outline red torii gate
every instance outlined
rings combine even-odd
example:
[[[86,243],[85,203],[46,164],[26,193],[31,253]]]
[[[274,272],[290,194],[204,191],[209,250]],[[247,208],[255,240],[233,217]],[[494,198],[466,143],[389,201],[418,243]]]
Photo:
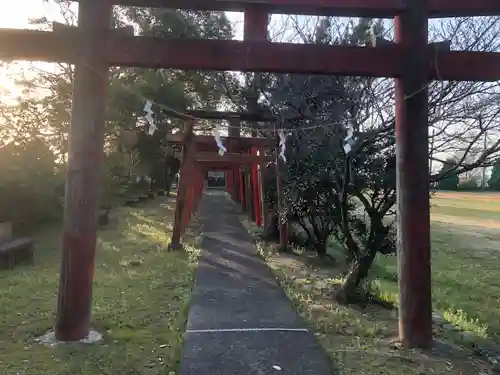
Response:
[[[189,222],[192,213],[196,210],[204,188],[204,172],[211,170],[226,171],[227,191],[235,201],[240,202],[244,211],[248,211],[258,226],[262,225],[262,216],[261,207],[262,199],[261,194],[262,190],[258,167],[270,162],[274,159],[265,155],[267,150],[275,148],[276,142],[267,138],[247,137],[240,137],[241,120],[264,121],[274,121],[274,119],[254,114],[242,113],[199,111],[189,111],[183,115],[172,111],[165,111],[166,113],[184,119],[185,125],[183,133],[176,133],[167,136],[167,141],[174,144],[182,145],[182,157],[172,240],[169,247],[175,250],[181,247],[181,238]],[[223,119],[230,120],[229,135],[226,139],[226,148],[230,151],[222,156],[217,153],[218,149],[214,136],[194,135],[193,127],[196,120],[201,118],[208,119]],[[240,166],[250,166],[250,170],[240,169]]]
[[[273,158],[263,155],[256,155],[255,150],[263,148],[270,145],[269,140],[262,138],[243,138],[233,137],[227,138],[229,151],[241,150],[246,153],[229,153],[222,156],[218,154],[213,137],[193,135],[193,120],[187,120],[185,130],[181,137],[169,137],[169,141],[183,144],[182,159],[173,232],[170,248],[174,250],[181,248],[180,240],[189,222],[192,213],[196,211],[204,189],[204,172],[210,170],[225,170],[228,183],[228,191],[235,200],[241,202],[245,211],[250,207],[250,213],[254,212],[254,217],[257,225],[261,225],[260,207],[261,203],[259,180],[257,166],[270,162]],[[240,170],[239,165],[249,165],[251,173],[247,173],[244,169]],[[245,187],[240,183],[243,178],[247,183]],[[240,194],[235,194],[237,190]]]
[[[162,68],[316,74],[329,74],[396,78],[396,115],[398,203],[400,314],[399,336],[405,345],[425,348],[430,346],[432,339],[430,256],[428,153],[428,91],[426,87],[429,79],[490,81],[500,79],[500,53],[440,51],[428,48],[428,17],[500,15],[500,2],[496,0],[198,0],[79,0],[78,28],[72,33],[17,30],[0,30],[0,59],[68,62],[76,64],[75,73],[66,191],[65,222],[62,243],[62,259],[56,337],[61,340],[78,340],[88,335],[91,315],[91,297],[96,239],[99,187],[99,171],[102,163],[107,73],[110,65]],[[112,5],[119,5],[211,10],[245,11],[245,41],[166,39],[130,36],[109,31]],[[376,47],[306,45],[273,43],[267,42],[267,25],[269,13],[395,18],[397,43]]]

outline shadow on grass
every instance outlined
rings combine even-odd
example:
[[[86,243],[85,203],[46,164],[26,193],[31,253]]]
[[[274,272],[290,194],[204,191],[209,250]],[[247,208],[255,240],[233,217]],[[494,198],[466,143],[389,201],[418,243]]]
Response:
[[[167,246],[171,236],[167,224],[172,220],[173,212],[159,205],[165,199],[141,203],[137,208],[119,208],[113,211],[110,226],[100,232],[96,259],[93,304],[93,325],[104,334],[104,342],[94,345],[67,345],[50,348],[34,343],[34,339],[51,329],[55,319],[55,313],[59,265],[59,228],[53,228],[38,235],[35,267],[22,267],[0,274],[0,348],[2,355],[0,362],[0,373],[8,375],[21,373],[32,374],[164,374],[175,373],[178,366],[194,273],[196,250],[193,246],[187,246],[187,252],[167,252]]]

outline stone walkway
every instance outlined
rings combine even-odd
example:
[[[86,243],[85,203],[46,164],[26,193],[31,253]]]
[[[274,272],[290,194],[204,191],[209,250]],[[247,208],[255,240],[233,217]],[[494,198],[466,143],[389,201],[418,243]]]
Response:
[[[332,373],[332,366],[316,339],[296,313],[268,267],[258,254],[251,238],[238,219],[239,209],[221,191],[206,192],[200,208],[200,223],[203,227],[202,251],[196,275],[196,280],[190,307],[181,364],[180,375],[268,375],[272,374],[295,375],[326,375]]]

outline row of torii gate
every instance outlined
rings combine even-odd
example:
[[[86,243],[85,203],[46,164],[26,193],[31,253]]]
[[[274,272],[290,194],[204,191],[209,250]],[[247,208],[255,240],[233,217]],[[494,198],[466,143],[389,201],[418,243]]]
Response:
[[[255,123],[266,122],[270,123],[275,122],[274,118],[262,115],[248,113],[189,111],[183,114],[165,111],[168,114],[184,120],[185,125],[182,133],[177,133],[167,136],[167,142],[182,147],[179,185],[177,191],[175,216],[172,239],[170,249],[176,250],[181,248],[181,238],[184,233],[192,215],[196,211],[204,189],[205,171],[225,171],[226,188],[233,200],[240,203],[242,210],[248,212],[250,216],[255,222],[257,226],[262,226],[267,216],[263,197],[264,189],[264,170],[271,163],[275,164],[276,176],[280,176],[283,163],[277,152],[279,141],[273,139],[257,137],[254,130],[253,137],[241,137],[241,121],[250,120]],[[215,120],[226,120],[230,123],[228,135],[225,139],[225,147],[228,152],[221,156],[218,152],[219,148],[213,136],[199,135],[195,134],[194,129],[197,119],[204,119]],[[288,230],[286,222],[279,222],[280,248],[285,251],[287,245]],[[281,201],[281,181],[277,178],[278,203]]]
[[[79,0],[78,27],[70,32],[66,29],[52,32],[20,30],[0,30],[0,59],[66,62],[75,63],[75,69],[65,204],[65,220],[62,239],[62,254],[56,335],[59,340],[74,341],[86,337],[90,328],[93,275],[99,201],[100,169],[102,165],[108,67],[113,66],[174,69],[343,75],[396,78],[396,107],[399,293],[399,336],[403,343],[412,347],[429,348],[432,343],[432,324],[428,155],[428,83],[429,79],[491,81],[500,79],[500,53],[452,51],[428,47],[428,18],[440,17],[500,15],[500,1],[496,0]],[[109,29],[113,5],[220,11],[244,11],[244,41],[226,40],[167,39],[130,35]],[[273,13],[307,15],[394,18],[396,42],[373,47],[287,44],[268,42],[268,16]],[[193,123],[187,122],[183,140],[186,160],[192,157],[189,128]],[[174,233],[174,244],[180,234]]]

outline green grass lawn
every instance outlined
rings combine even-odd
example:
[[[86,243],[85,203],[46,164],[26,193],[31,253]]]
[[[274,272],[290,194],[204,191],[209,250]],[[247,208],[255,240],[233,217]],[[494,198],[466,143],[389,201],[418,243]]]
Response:
[[[111,222],[108,228],[100,232],[95,271],[95,281],[93,301],[93,326],[104,334],[104,341],[91,345],[64,344],[53,348],[36,343],[35,339],[51,329],[55,321],[58,276],[60,263],[59,244],[60,231],[58,226],[42,231],[36,238],[36,248],[35,265],[19,267],[8,271],[0,271],[0,375],[68,374],[97,375],[176,374],[187,316],[187,310],[193,280],[196,257],[196,242],[193,234],[186,252],[168,252],[167,247],[171,232],[174,202],[171,198],[158,198],[154,201],[142,203],[136,208],[117,208],[112,214]]]
[[[431,213],[439,215],[443,215],[466,218],[476,218],[486,220],[496,220],[500,221],[500,194],[492,193],[471,193],[449,192],[436,192],[431,200]]]
[[[500,194],[458,193],[438,193],[431,202],[432,207],[431,220],[433,215],[445,215],[449,217],[449,223],[432,222],[432,257],[433,279],[433,298],[435,309],[444,315],[448,320],[466,330],[500,341],[500,281],[498,274],[500,267],[500,235],[490,228],[491,221],[500,223]],[[397,284],[385,277],[396,273],[396,258],[392,257],[379,257],[375,271],[375,277],[379,277],[380,289],[391,300],[397,300]],[[459,224],[463,218],[474,218],[474,228]]]
[[[482,209],[463,207],[446,206],[440,205],[436,205],[431,208],[431,214],[437,214],[449,216],[454,217],[458,217],[473,218],[491,220],[500,221],[500,208],[498,211],[491,208],[487,209]]]
[[[433,224],[432,233],[432,258],[433,296],[434,308],[442,314],[451,322],[480,336],[488,336],[497,340],[500,339],[500,283],[497,272],[500,268],[500,258],[494,254],[496,250],[488,249],[482,250],[477,248],[479,240],[475,239],[476,245],[471,244],[473,240],[470,234],[461,234],[457,231],[449,230],[448,226],[441,224]],[[382,257],[377,262],[374,276],[377,277],[380,289],[387,299],[397,301],[397,284],[384,275],[396,274],[396,257]]]
[[[397,312],[371,306],[363,309],[338,305],[332,297],[332,292],[341,282],[341,271],[344,266],[340,261],[327,263],[307,254],[293,256],[276,254],[265,244],[260,245],[268,263],[275,271],[298,310],[316,332],[323,346],[332,359],[333,366],[343,375],[395,375],[404,374],[413,375],[432,374],[475,375],[487,372],[489,366],[484,360],[471,355],[470,340],[477,343],[500,342],[500,246],[500,235],[493,229],[497,219],[500,227],[500,194],[445,193],[436,195],[432,201],[432,215],[447,219],[432,223],[433,299],[434,309],[450,323],[462,329],[465,333],[448,330],[436,325],[435,330],[437,338],[448,343],[451,348],[449,353],[437,356],[415,351],[395,350],[390,341],[397,336]],[[384,299],[397,302],[396,257],[391,256],[378,258],[370,276],[375,290]],[[475,226],[467,226],[472,222]]]

